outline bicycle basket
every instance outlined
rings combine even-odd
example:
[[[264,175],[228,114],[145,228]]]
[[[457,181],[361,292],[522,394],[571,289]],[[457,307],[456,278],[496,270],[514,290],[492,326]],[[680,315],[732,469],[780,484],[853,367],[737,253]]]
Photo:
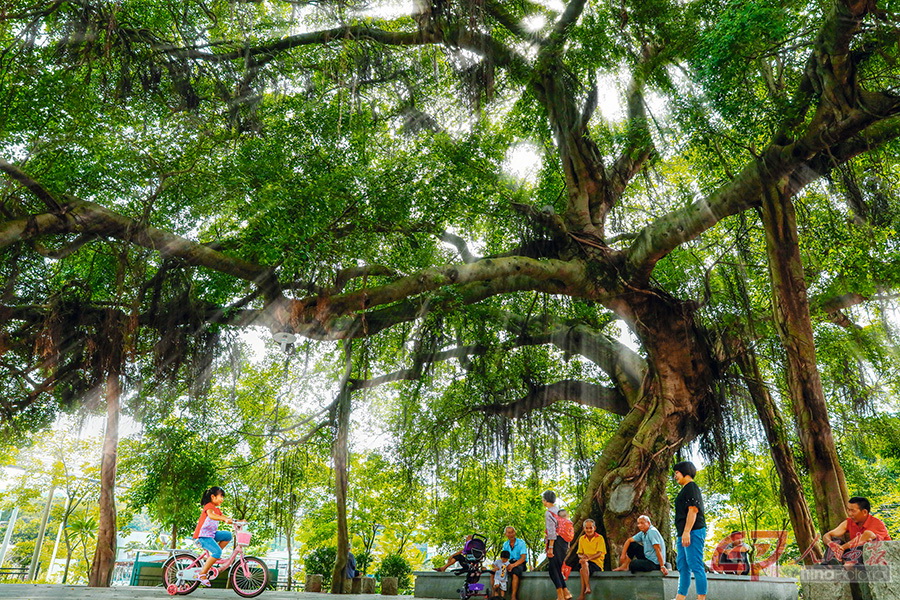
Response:
[[[251,537],[251,533],[248,531],[241,531],[236,534],[236,540],[238,545],[245,546],[249,544]]]

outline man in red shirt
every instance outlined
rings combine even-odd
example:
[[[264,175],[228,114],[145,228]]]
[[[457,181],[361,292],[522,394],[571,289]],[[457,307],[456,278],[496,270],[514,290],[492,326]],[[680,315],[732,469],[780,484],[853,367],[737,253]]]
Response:
[[[871,506],[869,500],[863,497],[854,497],[849,500],[847,509],[848,518],[834,529],[824,534],[823,540],[830,552],[826,552],[826,563],[831,559],[852,564],[862,564],[862,545],[876,540],[883,541],[891,539],[884,523],[879,519],[870,514]]]

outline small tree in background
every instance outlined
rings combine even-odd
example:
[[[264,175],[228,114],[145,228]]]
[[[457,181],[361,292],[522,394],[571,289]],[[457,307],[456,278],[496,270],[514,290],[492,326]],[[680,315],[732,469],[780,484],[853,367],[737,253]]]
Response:
[[[177,547],[177,538],[191,533],[199,513],[199,502],[204,491],[217,481],[217,473],[206,443],[196,432],[188,430],[183,423],[170,418],[158,426],[148,430],[145,439],[136,449],[134,456],[128,463],[130,469],[146,473],[132,489],[128,497],[129,507],[136,511],[146,508],[152,520],[162,525],[171,534],[171,548]]]
[[[406,590],[410,588],[412,584],[412,577],[411,579],[412,569],[410,563],[404,557],[397,554],[392,554],[385,557],[381,564],[376,572],[376,576],[380,581],[385,577],[396,577],[398,581],[398,590]]]
[[[69,534],[75,539],[75,548],[80,548],[82,553],[86,572],[90,572],[92,564],[91,558],[97,538],[97,520],[92,516],[87,514],[71,515],[67,527]]]
[[[373,560],[372,553],[364,551],[356,555],[356,559],[357,569],[363,576],[367,574],[368,569],[372,564]]]
[[[332,573],[336,560],[337,549],[333,547],[320,547],[313,550],[305,560],[305,571],[306,575],[315,574],[319,574],[323,576],[323,589],[329,587],[332,579]]]

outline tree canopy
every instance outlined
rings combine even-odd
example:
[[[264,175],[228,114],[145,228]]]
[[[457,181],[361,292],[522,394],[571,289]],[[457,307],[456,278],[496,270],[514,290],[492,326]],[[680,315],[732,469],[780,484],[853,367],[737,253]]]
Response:
[[[312,361],[340,377],[342,393],[309,421],[309,437],[346,422],[356,394],[390,382],[395,402],[388,410],[400,457],[412,468],[447,450],[434,439],[457,439],[460,458],[532,445],[533,461],[552,461],[563,446],[585,479],[578,518],[599,517],[605,533],[619,538],[642,512],[664,510],[670,459],[696,440],[712,461],[728,456],[750,425],[771,449],[790,521],[802,545],[840,516],[849,491],[835,438],[851,432],[850,414],[893,416],[898,380],[895,300],[900,274],[897,243],[898,34],[895,3],[887,0],[683,1],[417,0],[401,10],[394,2],[153,0],[116,2],[15,0],[0,13],[1,169],[8,180],[0,192],[0,347],[2,431],[9,436],[50,423],[60,409],[100,403],[158,420],[178,397],[204,398],[242,328],[264,327],[281,340],[295,369]],[[530,160],[526,178],[514,175],[510,164]],[[541,434],[566,429],[565,440]]]

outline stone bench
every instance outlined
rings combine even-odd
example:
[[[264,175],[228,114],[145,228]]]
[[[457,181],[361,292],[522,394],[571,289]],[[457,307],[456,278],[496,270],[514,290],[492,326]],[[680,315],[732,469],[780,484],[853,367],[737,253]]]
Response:
[[[669,600],[676,597],[679,573],[673,572],[664,577],[660,572],[631,574],[627,572],[602,572],[593,574],[591,583],[592,591],[587,598],[594,600]],[[793,578],[769,577],[760,577],[754,580],[745,576],[726,575],[709,573],[709,597],[733,600],[798,600],[797,580]],[[415,573],[415,597],[458,600],[460,596],[457,590],[466,582],[464,576],[441,572],[421,571]],[[518,600],[547,600],[555,597],[555,590],[547,572],[526,572],[520,584]],[[577,572],[572,572],[567,581],[568,588],[576,598],[580,592],[580,579]],[[490,574],[486,573],[480,578],[480,583],[490,586]],[[696,598],[693,584],[687,600]],[[892,596],[896,600],[900,596]]]

